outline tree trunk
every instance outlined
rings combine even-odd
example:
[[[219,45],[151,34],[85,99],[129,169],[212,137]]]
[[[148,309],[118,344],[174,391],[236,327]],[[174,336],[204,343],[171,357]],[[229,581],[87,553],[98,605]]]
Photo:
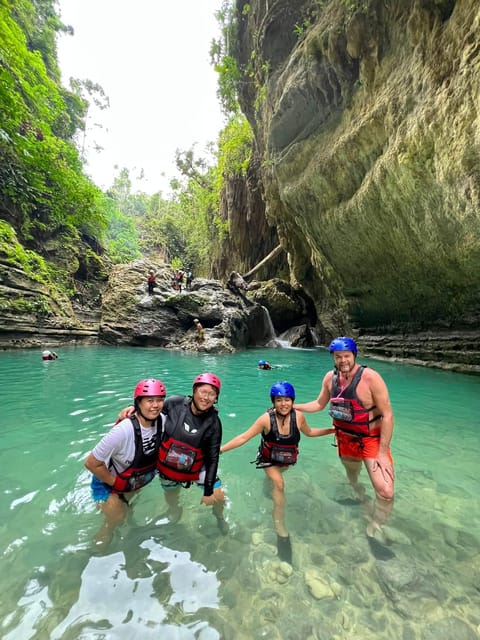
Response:
[[[283,249],[282,245],[278,245],[264,258],[255,266],[247,272],[248,273],[243,274],[243,278],[247,278],[253,275],[265,265],[279,255]]]

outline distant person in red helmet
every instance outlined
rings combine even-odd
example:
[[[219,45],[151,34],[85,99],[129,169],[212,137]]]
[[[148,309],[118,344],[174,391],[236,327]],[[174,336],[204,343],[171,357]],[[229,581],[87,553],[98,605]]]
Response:
[[[134,411],[131,416],[122,420],[113,427],[94,448],[85,461],[86,468],[93,474],[91,485],[93,498],[105,516],[105,523],[96,536],[97,543],[106,546],[112,539],[115,527],[122,523],[125,518],[129,501],[133,494],[153,480],[156,472],[158,453],[157,430],[160,434],[162,421],[161,415],[166,395],[165,385],[160,380],[146,379],[139,382],[134,389]]]
[[[44,350],[42,353],[42,360],[46,361],[58,359],[58,356],[55,351]]]
[[[225,536],[228,532],[228,524],[225,520],[223,514],[225,503],[225,496],[217,473],[222,435],[222,425],[215,406],[222,386],[218,377],[211,373],[201,373],[195,377],[191,396],[170,396],[163,406],[164,424],[158,455],[157,466],[161,484],[164,489],[168,510],[166,515],[171,523],[175,523],[181,518],[182,512],[179,501],[181,487],[188,488],[193,483],[203,488],[202,504],[212,506],[218,527]],[[120,412],[120,418],[128,414],[129,408]]]
[[[346,337],[338,337],[331,342],[329,349],[334,361],[334,369],[325,375],[318,398],[311,402],[294,405],[298,409],[307,413],[323,410],[329,403],[329,413],[333,420],[339,455],[356,499],[361,502],[365,501],[364,488],[358,481],[362,463],[366,468],[376,496],[367,531],[370,541],[377,539],[385,541],[382,529],[392,511],[394,495],[394,469],[390,446],[394,424],[394,418],[387,387],[379,373],[372,369],[356,363],[357,345],[353,339]],[[379,559],[387,559],[393,555],[388,549],[376,546],[371,548],[377,550]]]

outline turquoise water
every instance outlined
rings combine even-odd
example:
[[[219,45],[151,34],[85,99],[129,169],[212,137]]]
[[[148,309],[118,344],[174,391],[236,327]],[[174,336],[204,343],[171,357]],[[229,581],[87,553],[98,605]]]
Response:
[[[331,437],[301,439],[299,463],[286,474],[286,521],[291,535],[294,559],[292,572],[278,562],[271,524],[271,501],[264,493],[263,474],[252,465],[258,443],[254,441],[221,457],[220,473],[229,497],[227,516],[232,531],[221,537],[209,509],[199,505],[201,494],[195,487],[182,492],[183,518],[176,526],[159,518],[165,508],[163,495],[156,481],[142,491],[106,555],[98,556],[91,541],[102,520],[90,499],[89,476],[83,466],[84,458],[113,422],[119,410],[129,403],[134,384],[143,377],[161,377],[170,393],[189,393],[193,377],[202,370],[213,370],[224,382],[219,405],[225,440],[248,427],[269,404],[268,390],[275,381],[285,378],[295,385],[299,402],[316,398],[323,374],[332,364],[325,350],[265,349],[230,355],[189,355],[152,349],[73,347],[61,349],[58,361],[42,362],[38,351],[0,353],[2,404],[0,564],[0,637],[10,640],[161,638],[168,640],[337,639],[439,640],[480,638],[480,559],[479,440],[480,378],[404,365],[362,360],[381,372],[390,389],[396,423],[393,444],[397,481],[396,503],[387,530],[395,557],[387,562],[375,558],[365,539],[365,515],[360,507],[337,502],[350,494]],[[307,416],[310,426],[329,426],[326,412]],[[280,370],[258,371],[255,362],[263,357],[280,366]]]

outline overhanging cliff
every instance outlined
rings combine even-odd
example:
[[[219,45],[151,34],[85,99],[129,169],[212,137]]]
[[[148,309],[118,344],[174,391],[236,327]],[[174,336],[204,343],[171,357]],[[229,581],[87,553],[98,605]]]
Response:
[[[292,281],[300,283],[315,302],[320,323],[333,334],[356,329],[361,334],[454,330],[476,331],[480,314],[480,4],[475,0],[446,1],[406,0],[401,3],[392,0],[301,2],[253,0],[249,3],[237,0],[238,60],[245,79],[240,85],[242,107],[254,130],[269,224],[275,225],[281,242],[288,252]]]

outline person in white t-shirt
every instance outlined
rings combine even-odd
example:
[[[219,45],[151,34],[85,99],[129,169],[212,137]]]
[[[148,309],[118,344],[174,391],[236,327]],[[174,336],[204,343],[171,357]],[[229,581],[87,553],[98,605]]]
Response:
[[[85,461],[85,467],[93,474],[91,485],[93,499],[105,516],[105,522],[95,537],[98,545],[107,546],[112,539],[115,527],[122,523],[125,518],[130,497],[154,478],[156,474],[159,441],[157,430],[161,431],[163,419],[161,415],[166,395],[165,385],[158,379],[144,379],[137,384],[133,393],[135,412],[131,417],[123,419],[112,428],[94,448]]]

